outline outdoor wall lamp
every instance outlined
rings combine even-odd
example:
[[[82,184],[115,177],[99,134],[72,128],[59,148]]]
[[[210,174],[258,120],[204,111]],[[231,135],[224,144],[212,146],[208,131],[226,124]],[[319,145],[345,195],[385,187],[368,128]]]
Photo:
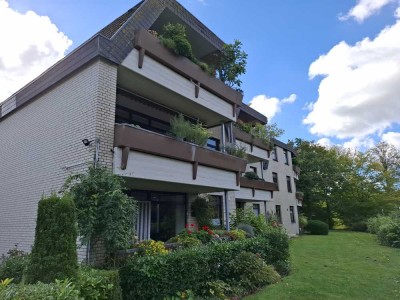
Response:
[[[89,146],[93,141],[94,140],[89,141],[88,139],[83,139],[82,142],[85,146]]]

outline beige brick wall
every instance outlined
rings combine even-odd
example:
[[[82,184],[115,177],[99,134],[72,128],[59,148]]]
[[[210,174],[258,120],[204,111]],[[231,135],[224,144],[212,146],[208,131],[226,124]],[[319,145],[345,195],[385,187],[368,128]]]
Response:
[[[82,69],[77,73],[51,89],[34,101],[0,122],[0,254],[5,253],[16,244],[24,251],[30,251],[33,242],[36,219],[37,204],[41,197],[60,190],[65,179],[69,174],[84,171],[87,163],[93,161],[94,147],[85,147],[81,141],[84,137],[89,139],[100,138],[100,162],[111,167],[114,120],[117,67],[102,61],[96,61]]]

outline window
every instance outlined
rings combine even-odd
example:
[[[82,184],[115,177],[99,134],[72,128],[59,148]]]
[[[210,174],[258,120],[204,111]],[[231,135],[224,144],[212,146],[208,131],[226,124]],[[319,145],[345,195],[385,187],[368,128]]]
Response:
[[[260,214],[260,204],[253,204],[253,213],[257,216],[261,215]]]
[[[245,207],[245,202],[238,202],[237,200],[236,205],[236,209],[244,209]]]
[[[290,176],[286,176],[287,184],[287,188],[289,193],[292,193],[291,181],[291,177]]]
[[[253,166],[248,167],[250,168],[250,171],[255,173],[256,175],[257,173],[257,168]]]
[[[288,152],[287,150],[284,150],[284,156],[285,164],[288,165],[289,165],[289,161]]]
[[[276,146],[275,146],[272,151],[271,154],[271,156],[274,161],[278,161],[277,153],[277,149]]]
[[[294,206],[290,206],[290,214],[291,222],[294,223],[296,222],[295,219]]]
[[[274,183],[278,184],[278,174],[274,172],[272,172],[272,179]]]
[[[219,145],[220,143],[219,139],[217,139],[212,137],[208,139],[207,144],[207,148],[209,149],[218,151],[219,149]]]
[[[274,213],[276,213],[277,221],[280,223],[282,223],[281,211],[281,207],[280,205],[276,205],[275,208],[276,212]]]
[[[221,226],[222,224],[222,198],[221,196],[209,195],[209,206],[211,207],[212,211],[212,216],[211,221],[212,225],[217,226]]]

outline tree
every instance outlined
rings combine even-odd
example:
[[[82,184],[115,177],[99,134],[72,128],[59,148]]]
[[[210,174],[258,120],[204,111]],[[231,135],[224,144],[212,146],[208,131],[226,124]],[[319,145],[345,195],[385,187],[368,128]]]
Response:
[[[114,174],[105,167],[96,167],[90,166],[86,174],[71,175],[66,181],[64,188],[71,196],[74,201],[77,208],[77,217],[79,233],[83,244],[87,244],[93,239],[101,239],[104,243],[109,253],[128,247],[134,233],[134,224],[136,219],[137,207],[136,201],[125,194],[122,187],[122,178]]]
[[[247,54],[241,49],[242,45],[241,41],[235,40],[233,44],[225,44],[222,53],[221,57],[220,62],[216,69],[217,77],[227,85],[234,88],[238,91],[242,92],[241,87],[242,82],[238,77],[246,72],[247,58]]]

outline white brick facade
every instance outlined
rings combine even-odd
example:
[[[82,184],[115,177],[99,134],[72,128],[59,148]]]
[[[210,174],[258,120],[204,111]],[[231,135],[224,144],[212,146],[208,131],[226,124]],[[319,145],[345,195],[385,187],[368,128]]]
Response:
[[[30,104],[11,115],[0,121],[0,254],[5,253],[16,244],[24,251],[30,251],[34,238],[37,204],[41,197],[60,190],[66,177],[71,173],[83,171],[86,167],[86,163],[93,161],[94,147],[85,147],[81,140],[85,138],[92,140],[100,137],[100,161],[111,168],[112,161],[112,150],[115,110],[116,78],[117,70],[116,66],[97,60],[62,82],[53,87]]]

